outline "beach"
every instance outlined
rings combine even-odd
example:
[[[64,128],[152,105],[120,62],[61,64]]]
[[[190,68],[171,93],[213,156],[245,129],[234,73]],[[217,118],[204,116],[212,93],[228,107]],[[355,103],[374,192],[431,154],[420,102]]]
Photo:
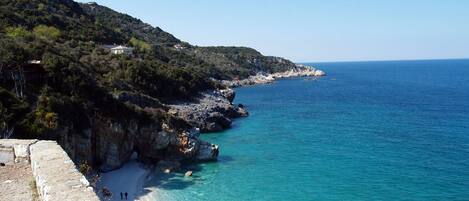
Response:
[[[127,200],[141,200],[144,193],[143,185],[150,174],[152,170],[139,162],[135,158],[127,163],[121,168],[117,170],[100,174],[101,178],[98,184],[98,189],[102,189],[103,187],[107,187],[112,193],[111,201],[116,201],[121,200],[120,193],[128,192],[128,196]],[[99,196],[103,199],[102,193],[100,191]]]

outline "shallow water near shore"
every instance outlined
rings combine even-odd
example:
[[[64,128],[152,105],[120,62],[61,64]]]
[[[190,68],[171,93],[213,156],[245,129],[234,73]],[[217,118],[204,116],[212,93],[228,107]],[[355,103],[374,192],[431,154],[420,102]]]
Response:
[[[469,200],[469,60],[437,60],[429,61],[355,62],[343,63],[321,63],[312,65],[326,72],[328,76],[315,81],[302,78],[282,80],[272,84],[238,88],[236,101],[248,107],[251,117],[235,120],[233,129],[224,132],[204,135],[203,139],[221,145],[221,153],[218,162],[186,166],[186,170],[194,170],[194,176],[186,179],[182,173],[167,175],[158,175],[146,184],[147,200],[319,200],[454,200]]]

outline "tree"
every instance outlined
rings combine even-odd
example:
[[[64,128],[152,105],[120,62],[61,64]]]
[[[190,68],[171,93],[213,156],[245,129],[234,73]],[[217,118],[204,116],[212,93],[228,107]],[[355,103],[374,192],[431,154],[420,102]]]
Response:
[[[27,62],[28,55],[27,53],[20,45],[16,44],[14,40],[8,39],[0,39],[0,73],[2,68],[12,68],[19,67]]]
[[[18,27],[9,27],[5,28],[5,32],[7,36],[15,39],[18,38],[23,38],[30,37],[31,35],[31,33],[24,28],[20,26]]]
[[[61,35],[61,31],[55,27],[43,25],[37,25],[33,30],[34,35],[39,38],[55,40],[59,38]]]
[[[151,49],[151,45],[150,45],[144,41],[142,40],[140,40],[134,37],[132,37],[129,42],[130,42],[130,44],[138,50],[138,51],[143,52],[145,53],[150,51]]]
[[[45,70],[49,72],[50,73],[57,73],[59,72],[61,68],[67,67],[69,65],[69,61],[63,57],[59,56],[55,54],[49,53],[48,52],[44,54],[42,58],[42,64]]]
[[[7,40],[0,40],[0,75],[2,78],[7,77],[11,77],[14,84],[17,97],[23,98],[23,90],[26,83],[25,82],[23,69],[22,67],[27,61],[28,56],[25,50],[14,42],[14,41],[6,39]]]

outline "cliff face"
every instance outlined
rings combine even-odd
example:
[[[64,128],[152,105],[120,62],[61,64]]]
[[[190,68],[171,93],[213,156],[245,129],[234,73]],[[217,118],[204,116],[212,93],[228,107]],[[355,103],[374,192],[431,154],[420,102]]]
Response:
[[[57,131],[62,137],[58,141],[76,162],[82,162],[86,161],[96,164],[103,171],[109,171],[120,167],[131,158],[132,154],[136,153],[140,160],[149,163],[155,163],[161,160],[171,160],[175,161],[188,160],[195,160],[202,161],[215,160],[218,155],[218,146],[199,139],[199,132],[194,129],[173,129],[172,127],[182,128],[188,126],[169,125],[165,123],[161,124],[157,122],[146,124],[142,124],[138,121],[134,119],[128,119],[124,121],[117,121],[111,118],[97,117],[91,120],[91,127],[83,130],[78,134],[67,126]]]
[[[235,92],[231,89],[226,89],[224,90],[218,90],[205,92],[196,97],[194,101],[189,102],[175,103],[167,106],[170,108],[169,113],[183,119],[191,125],[191,126],[199,128],[203,132],[215,132],[230,128],[232,123],[232,118],[244,117],[248,116],[248,113],[243,106],[238,105],[238,106],[231,104],[235,97]]]

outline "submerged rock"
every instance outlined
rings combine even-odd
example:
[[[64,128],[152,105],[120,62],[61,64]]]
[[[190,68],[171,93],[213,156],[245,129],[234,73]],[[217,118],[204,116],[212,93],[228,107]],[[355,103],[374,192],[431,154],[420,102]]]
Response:
[[[190,177],[194,174],[193,173],[192,171],[188,171],[185,173],[185,177]]]
[[[158,162],[156,166],[158,170],[159,170],[165,173],[171,173],[171,172],[179,170],[181,165],[179,162],[175,161],[169,161],[163,160],[159,162]]]
[[[203,141],[202,140],[199,146],[199,150],[195,158],[196,160],[201,161],[209,161],[216,160],[219,154],[219,146],[214,144],[213,144]]]

